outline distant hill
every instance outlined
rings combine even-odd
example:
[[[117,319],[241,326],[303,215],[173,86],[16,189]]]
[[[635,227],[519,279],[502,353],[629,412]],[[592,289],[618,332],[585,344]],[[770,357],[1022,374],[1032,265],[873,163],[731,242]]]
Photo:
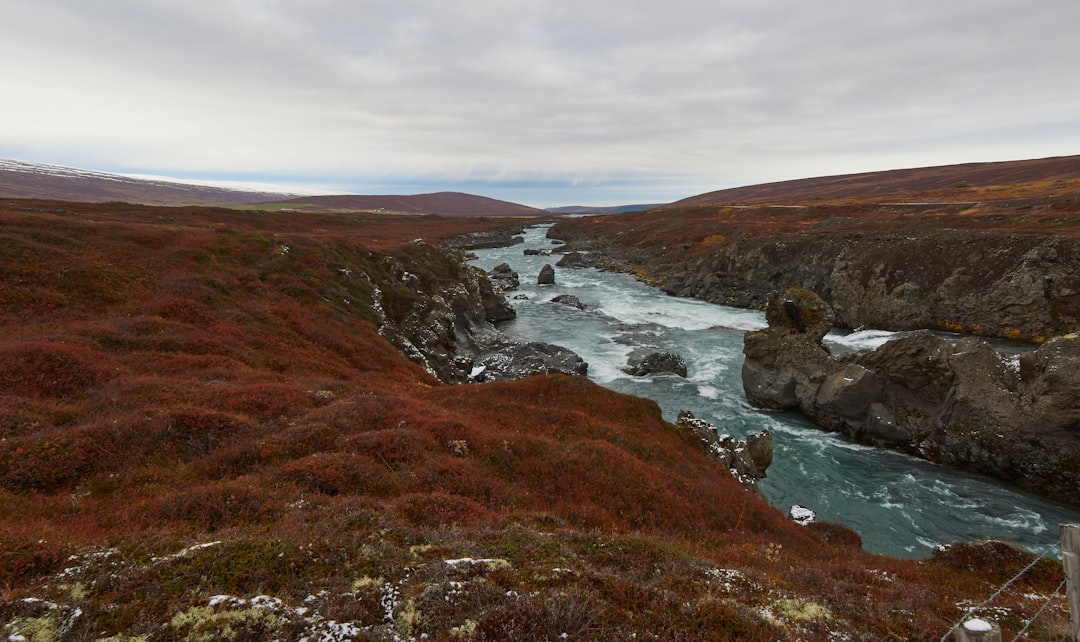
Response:
[[[556,214],[613,214],[631,212],[644,211],[663,206],[665,204],[635,204],[631,205],[627,205],[603,207],[581,206],[569,206],[550,208],[546,208],[548,212]]]
[[[34,198],[95,203],[116,201],[152,205],[218,205],[256,203],[287,198],[294,195],[287,194],[214,187],[159,180],[135,178],[121,175],[45,164],[0,159],[0,197],[17,198]]]
[[[862,173],[792,180],[719,190],[695,196],[672,203],[672,207],[721,204],[795,203],[852,199],[868,201],[899,200],[931,196],[947,200],[961,200],[968,194],[975,200],[995,200],[994,190],[980,190],[996,186],[1014,186],[1020,184],[1038,184],[1039,196],[1052,195],[1054,181],[1080,180],[1080,155],[1032,160],[977,163]],[[1002,189],[998,199],[1030,195]]]
[[[447,216],[539,216],[548,214],[542,210],[518,204],[485,197],[456,192],[439,192],[430,194],[410,195],[339,195],[298,197],[284,201],[306,209],[319,210],[342,210],[418,214],[437,214]]]

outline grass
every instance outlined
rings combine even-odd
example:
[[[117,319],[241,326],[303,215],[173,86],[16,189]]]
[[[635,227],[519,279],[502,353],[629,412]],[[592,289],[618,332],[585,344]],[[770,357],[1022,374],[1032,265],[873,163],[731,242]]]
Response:
[[[19,255],[0,253],[3,290],[0,315],[0,634],[35,640],[291,639],[335,634],[340,639],[536,639],[621,640],[926,639],[942,635],[961,612],[957,604],[978,603],[1031,556],[1004,546],[956,546],[927,561],[904,561],[869,555],[859,549],[857,535],[837,525],[798,526],[743,487],[705,453],[695,436],[663,421],[656,403],[602,389],[582,377],[548,376],[482,385],[444,386],[379,336],[370,302],[373,289],[423,303],[428,288],[462,277],[460,262],[435,244],[410,241],[476,229],[477,220],[366,219],[317,215],[11,201],[0,204],[0,235]],[[1040,606],[1024,595],[1050,593],[1062,577],[1059,568],[1042,562],[996,602],[1004,628],[1013,632]],[[57,273],[95,276],[77,293]],[[399,287],[401,269],[415,275],[415,288]]]

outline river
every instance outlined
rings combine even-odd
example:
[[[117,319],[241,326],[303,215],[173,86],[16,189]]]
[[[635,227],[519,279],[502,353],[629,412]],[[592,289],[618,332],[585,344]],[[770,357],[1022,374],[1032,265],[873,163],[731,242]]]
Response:
[[[860,533],[867,551],[909,558],[927,557],[935,545],[992,538],[1008,541],[1037,552],[1057,555],[1059,523],[1080,523],[1080,512],[1033,496],[988,478],[967,474],[898,453],[863,446],[822,431],[796,413],[764,413],[748,406],[741,383],[743,333],[766,326],[763,313],[668,296],[628,275],[590,269],[556,269],[556,285],[536,286],[536,277],[545,262],[554,264],[560,256],[524,256],[524,248],[554,249],[553,243],[545,237],[546,226],[527,229],[524,245],[478,250],[474,265],[488,270],[505,261],[521,276],[521,288],[509,294],[517,311],[517,319],[498,325],[501,331],[521,341],[541,341],[564,346],[580,354],[589,364],[589,378],[606,387],[657,401],[669,422],[684,408],[737,438],[766,428],[774,437],[774,458],[766,479],[759,481],[760,491],[769,502],[786,513],[794,503],[813,509],[819,519],[841,523]],[[688,378],[669,375],[633,377],[621,372],[631,351],[641,347],[677,353],[687,360]],[[826,339],[836,350],[880,345],[893,335],[887,332],[869,331],[847,335],[832,332]],[[583,311],[549,301],[559,294],[575,295],[587,306]]]

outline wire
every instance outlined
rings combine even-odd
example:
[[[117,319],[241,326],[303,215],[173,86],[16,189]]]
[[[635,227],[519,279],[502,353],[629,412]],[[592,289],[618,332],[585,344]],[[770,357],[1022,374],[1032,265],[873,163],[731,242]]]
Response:
[[[1057,596],[1066,584],[1068,580],[1066,577],[1059,585],[1053,594],[1047,597],[1040,609],[1030,618],[1022,629],[1017,633],[1012,642],[1016,642],[1031,625],[1033,623],[1037,620],[1042,613],[1049,605],[1053,598]]]
[[[1004,584],[993,594],[981,603],[967,610],[952,626],[942,637],[939,642],[946,642],[947,638],[963,623],[965,619],[973,613],[998,597],[1014,582],[1035,566],[1037,563],[1046,558],[1045,554],[1041,554]]]

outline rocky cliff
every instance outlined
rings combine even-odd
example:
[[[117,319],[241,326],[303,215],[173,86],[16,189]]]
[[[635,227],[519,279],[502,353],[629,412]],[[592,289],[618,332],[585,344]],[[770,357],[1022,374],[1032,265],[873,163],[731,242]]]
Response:
[[[543,372],[557,372],[586,375],[588,364],[570,350],[542,343],[518,344],[496,329],[493,324],[514,318],[517,314],[506,299],[501,281],[494,282],[484,271],[468,264],[466,255],[459,251],[417,240],[409,251],[398,256],[386,255],[381,260],[388,274],[373,289],[373,308],[379,312],[379,332],[412,359],[447,383],[516,379]]]
[[[899,449],[939,463],[952,465],[1001,478],[1044,496],[1075,504],[1080,483],[1080,337],[1073,335],[1058,338],[1013,360],[997,353],[984,340],[968,336],[954,344],[924,331],[890,341],[876,350],[835,356],[820,342],[833,323],[832,309],[811,291],[793,288],[770,300],[766,309],[769,328],[746,334],[742,375],[747,400],[754,406],[776,410],[797,409],[820,426],[865,443]]]
[[[933,221],[905,228],[903,221],[892,221],[896,229],[864,229],[868,224],[853,224],[843,232],[850,220],[840,217],[815,222],[807,231],[755,234],[741,228],[690,240],[670,242],[688,233],[671,232],[669,241],[651,240],[656,231],[621,230],[576,221],[558,224],[549,234],[569,242],[564,250],[583,250],[593,265],[634,272],[663,288],[669,294],[740,307],[762,308],[770,293],[797,286],[813,290],[834,309],[836,326],[847,328],[870,327],[895,330],[936,329],[1037,342],[1080,330],[1080,239],[1064,236],[969,229],[927,229]]]

